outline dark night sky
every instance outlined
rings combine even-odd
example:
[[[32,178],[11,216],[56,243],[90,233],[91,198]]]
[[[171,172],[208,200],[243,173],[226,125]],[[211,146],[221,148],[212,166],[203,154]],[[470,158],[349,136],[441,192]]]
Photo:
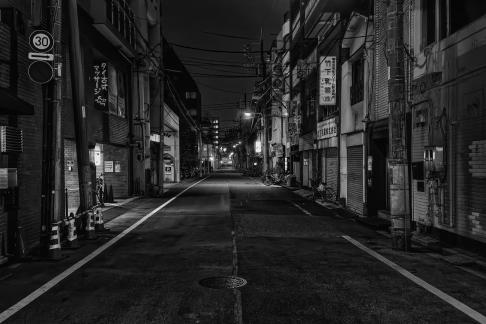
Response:
[[[200,48],[235,51],[242,51],[246,43],[254,42],[250,50],[259,50],[260,31],[263,27],[264,47],[267,51],[272,41],[279,32],[283,23],[283,17],[289,6],[289,0],[166,0],[163,7],[164,23],[164,33],[169,42]],[[174,47],[176,51],[196,80],[202,95],[203,109],[203,114],[209,113],[214,116],[219,116],[224,122],[223,126],[229,126],[232,120],[236,119],[237,109],[237,102],[242,98],[244,92],[251,92],[256,78],[220,78],[198,77],[193,73],[218,74],[251,74],[242,68],[230,66],[201,65],[201,61],[208,60],[230,65],[239,65],[249,62],[243,54],[226,54],[198,51]],[[220,103],[233,103],[226,106],[213,106]],[[214,34],[220,34],[239,37],[234,38]],[[259,60],[259,54],[254,54],[256,60]]]

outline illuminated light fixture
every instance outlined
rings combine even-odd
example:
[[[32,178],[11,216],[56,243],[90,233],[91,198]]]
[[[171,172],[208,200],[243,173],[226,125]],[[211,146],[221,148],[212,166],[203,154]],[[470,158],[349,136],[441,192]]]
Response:
[[[250,112],[244,112],[244,117],[251,118],[253,114]]]
[[[261,141],[256,141],[255,144],[255,152],[257,153],[261,153],[262,151],[262,145]]]

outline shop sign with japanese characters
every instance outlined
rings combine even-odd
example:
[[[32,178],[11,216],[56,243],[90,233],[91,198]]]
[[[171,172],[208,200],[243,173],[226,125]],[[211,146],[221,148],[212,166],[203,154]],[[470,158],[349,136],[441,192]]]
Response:
[[[318,140],[325,139],[337,136],[337,129],[336,118],[331,118],[326,120],[322,121],[317,124],[317,138]]]
[[[320,57],[320,77],[319,100],[319,105],[336,105],[336,64],[337,64],[335,56],[329,56],[325,57]]]
[[[107,110],[108,104],[108,66],[106,62],[101,62],[93,66],[94,96],[95,108],[102,110]]]

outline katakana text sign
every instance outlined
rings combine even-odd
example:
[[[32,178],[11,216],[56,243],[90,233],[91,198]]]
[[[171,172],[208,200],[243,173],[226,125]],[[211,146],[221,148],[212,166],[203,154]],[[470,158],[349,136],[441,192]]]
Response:
[[[103,110],[107,110],[108,106],[108,66],[106,62],[101,62],[93,66],[94,96],[94,102],[97,109]]]

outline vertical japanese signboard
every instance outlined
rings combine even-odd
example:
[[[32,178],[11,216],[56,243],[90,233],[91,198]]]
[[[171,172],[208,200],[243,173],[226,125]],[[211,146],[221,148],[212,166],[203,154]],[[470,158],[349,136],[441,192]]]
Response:
[[[335,56],[329,56],[325,57],[320,57],[320,77],[319,100],[319,105],[336,105],[336,72],[337,64]]]
[[[94,96],[95,108],[102,110],[108,110],[108,69],[106,61],[93,65]]]

